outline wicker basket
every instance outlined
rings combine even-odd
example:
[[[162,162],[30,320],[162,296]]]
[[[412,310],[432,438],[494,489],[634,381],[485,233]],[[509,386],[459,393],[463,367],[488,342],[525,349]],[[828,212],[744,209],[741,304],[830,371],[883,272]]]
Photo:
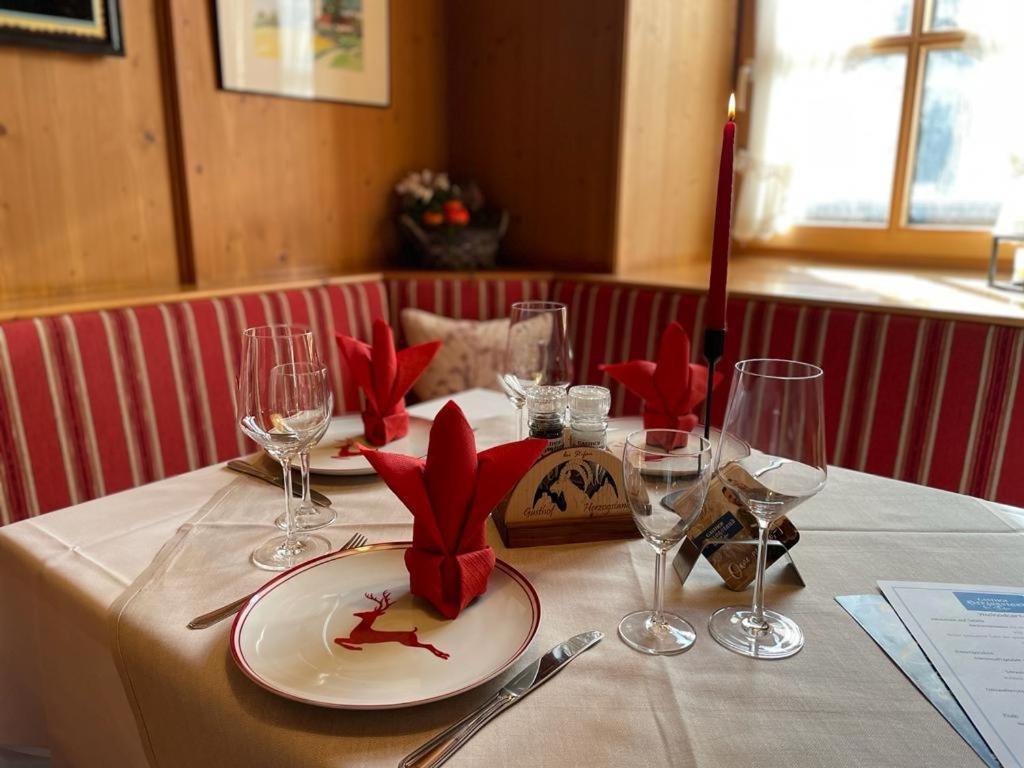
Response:
[[[494,212],[475,212],[472,225],[464,227],[442,227],[425,229],[408,214],[402,214],[399,219],[400,228],[406,241],[415,250],[417,267],[430,269],[465,270],[492,269],[496,266],[496,259],[500,241],[508,227],[508,215],[506,211]]]

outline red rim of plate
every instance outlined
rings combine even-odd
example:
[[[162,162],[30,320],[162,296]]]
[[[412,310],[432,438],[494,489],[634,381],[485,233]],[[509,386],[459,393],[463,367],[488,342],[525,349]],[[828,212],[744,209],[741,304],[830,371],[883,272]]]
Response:
[[[459,689],[436,696],[392,704],[374,705],[357,705],[337,704],[305,698],[283,691],[257,673],[244,658],[239,647],[239,638],[245,622],[258,602],[280,584],[303,572],[328,561],[373,551],[410,548],[412,541],[379,543],[349,550],[332,552],[300,564],[278,575],[262,587],[235,616],[230,632],[230,649],[233,660],[245,675],[263,688],[284,698],[303,703],[326,708],[352,710],[373,710],[396,709],[420,705],[453,697],[473,689],[493,679],[511,667],[527,648],[537,632],[540,623],[541,609],[539,597],[535,589],[522,573],[500,559],[496,559],[496,567],[504,572],[523,589],[530,601],[533,612],[532,624],[523,642],[505,663],[489,674]]]

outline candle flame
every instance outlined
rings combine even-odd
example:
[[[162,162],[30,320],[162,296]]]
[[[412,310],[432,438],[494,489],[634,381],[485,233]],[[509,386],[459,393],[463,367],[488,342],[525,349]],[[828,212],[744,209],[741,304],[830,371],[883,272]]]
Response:
[[[735,93],[731,93],[730,95],[728,107],[728,121],[735,121],[736,109],[736,102]]]

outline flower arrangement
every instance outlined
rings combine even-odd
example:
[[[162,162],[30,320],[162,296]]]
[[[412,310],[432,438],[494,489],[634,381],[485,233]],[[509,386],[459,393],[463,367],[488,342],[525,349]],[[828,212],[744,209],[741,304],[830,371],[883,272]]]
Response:
[[[506,211],[485,209],[483,195],[475,183],[456,184],[451,181],[447,173],[426,169],[408,174],[394,187],[402,208],[397,220],[404,241],[406,257],[418,268],[471,270],[494,268],[500,242],[508,226],[509,217]]]
[[[436,228],[445,225],[449,227],[464,227],[470,224],[472,210],[479,209],[482,205],[482,199],[477,188],[472,183],[465,189],[451,182],[446,172],[435,172],[428,169],[408,173],[395,187],[395,192],[399,195],[404,212],[412,217],[418,222],[430,228]]]

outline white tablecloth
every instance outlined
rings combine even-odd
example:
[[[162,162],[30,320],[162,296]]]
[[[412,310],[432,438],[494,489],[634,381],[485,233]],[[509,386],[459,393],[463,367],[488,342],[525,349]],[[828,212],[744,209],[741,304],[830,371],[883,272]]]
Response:
[[[453,759],[451,765],[613,765],[628,761],[654,766],[684,765],[963,766],[981,762],[832,599],[837,595],[873,591],[877,578],[1019,585],[1024,566],[1024,518],[1019,511],[965,497],[837,469],[831,472],[827,489],[792,514],[803,538],[795,553],[809,587],[769,585],[768,602],[797,620],[807,633],[807,647],[794,659],[758,663],[729,654],[708,636],[704,622],[713,609],[750,598],[727,591],[703,562],[684,588],[671,579],[666,602],[698,627],[698,645],[683,656],[653,659],[628,650],[614,635],[619,616],[649,603],[654,553],[640,541],[498,551],[531,579],[541,596],[545,616],[530,656],[589,627],[603,630],[608,638],[550,685],[490,725]],[[146,758],[112,657],[108,609],[179,527],[237,474],[212,467],[0,529],[0,745],[48,745],[59,763],[77,766],[145,766]],[[323,712],[323,732],[337,748],[304,755],[290,746],[302,740],[279,738],[274,759],[281,765],[394,765],[401,756],[479,701],[482,691],[437,704],[385,714]],[[328,531],[336,544],[358,529],[375,541],[408,529],[410,519],[396,499],[369,510],[348,505],[356,480],[317,481],[340,511],[339,523]],[[476,391],[458,396],[471,421],[508,410],[506,401],[494,393]],[[227,623],[204,633],[211,653],[225,653]],[[424,404],[412,410],[429,418],[440,404]],[[262,577],[254,573],[238,593]],[[235,738],[245,738],[241,716]],[[236,674],[225,656],[224,674]],[[267,724],[287,735],[286,724]],[[188,697],[187,687],[167,695]]]

